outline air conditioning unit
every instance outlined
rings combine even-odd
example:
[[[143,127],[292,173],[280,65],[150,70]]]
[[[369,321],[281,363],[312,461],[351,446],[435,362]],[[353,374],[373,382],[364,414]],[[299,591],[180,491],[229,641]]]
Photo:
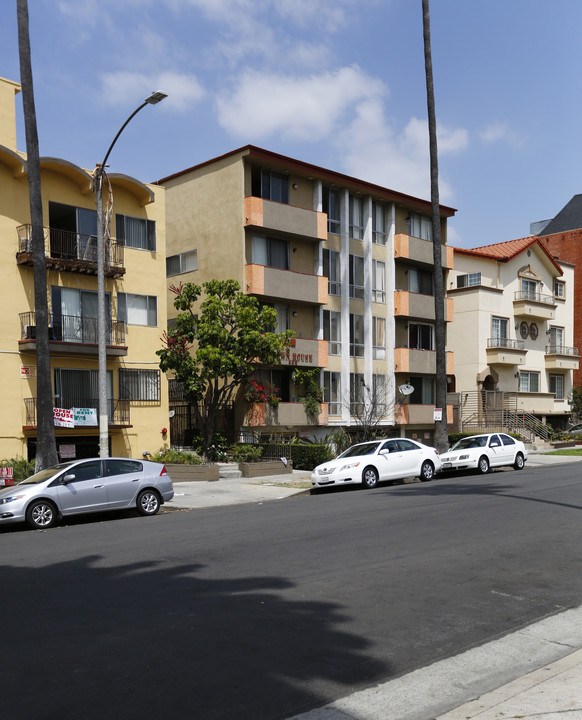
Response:
[[[36,339],[36,326],[29,325],[25,325],[24,329],[25,339],[30,340]]]

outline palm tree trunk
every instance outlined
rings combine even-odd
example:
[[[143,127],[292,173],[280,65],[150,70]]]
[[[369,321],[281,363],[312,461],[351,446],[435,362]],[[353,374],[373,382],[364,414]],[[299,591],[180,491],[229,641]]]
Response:
[[[435,420],[434,443],[439,453],[448,450],[447,416],[446,409],[446,332],[444,314],[445,306],[444,287],[442,266],[439,201],[437,132],[431,50],[430,29],[429,0],[422,0],[424,46],[430,156],[431,199],[432,215],[434,272],[435,328],[436,358],[436,407],[442,409],[442,420]]]
[[[37,367],[37,433],[36,466],[37,471],[54,464],[58,461],[55,440],[48,331],[49,327],[44,237],[39,152],[32,74],[27,0],[17,0],[18,37],[26,139],[30,209],[36,329]]]

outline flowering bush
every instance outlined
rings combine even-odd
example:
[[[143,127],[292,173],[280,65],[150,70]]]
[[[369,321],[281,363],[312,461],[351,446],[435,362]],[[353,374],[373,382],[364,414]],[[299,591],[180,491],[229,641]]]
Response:
[[[279,393],[279,389],[267,382],[264,386],[252,380],[245,395],[245,400],[250,403],[259,402],[267,402],[272,408],[277,408],[280,401]]]

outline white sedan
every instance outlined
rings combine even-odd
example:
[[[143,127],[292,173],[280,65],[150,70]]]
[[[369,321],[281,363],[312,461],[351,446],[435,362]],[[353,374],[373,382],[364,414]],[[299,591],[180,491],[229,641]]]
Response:
[[[504,433],[492,433],[465,437],[459,440],[448,452],[441,455],[442,471],[463,470],[476,470],[483,474],[489,472],[489,468],[504,466],[512,466],[517,470],[523,469],[527,456],[527,450],[522,442]]]
[[[360,483],[369,488],[374,488],[380,481],[395,480],[418,476],[423,481],[430,481],[441,468],[441,462],[436,449],[407,438],[393,438],[386,440],[379,440],[362,443],[350,447],[335,459],[317,466],[312,472],[311,479],[313,488],[321,488],[333,486]]]

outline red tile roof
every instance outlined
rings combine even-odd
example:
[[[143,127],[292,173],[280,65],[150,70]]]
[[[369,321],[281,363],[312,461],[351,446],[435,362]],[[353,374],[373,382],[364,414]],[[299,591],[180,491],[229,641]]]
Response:
[[[525,250],[536,244],[549,259],[561,275],[563,272],[552,256],[540,241],[537,236],[529,236],[522,238],[474,248],[460,248],[454,247],[454,252],[467,255],[478,256],[502,262],[507,262]]]

